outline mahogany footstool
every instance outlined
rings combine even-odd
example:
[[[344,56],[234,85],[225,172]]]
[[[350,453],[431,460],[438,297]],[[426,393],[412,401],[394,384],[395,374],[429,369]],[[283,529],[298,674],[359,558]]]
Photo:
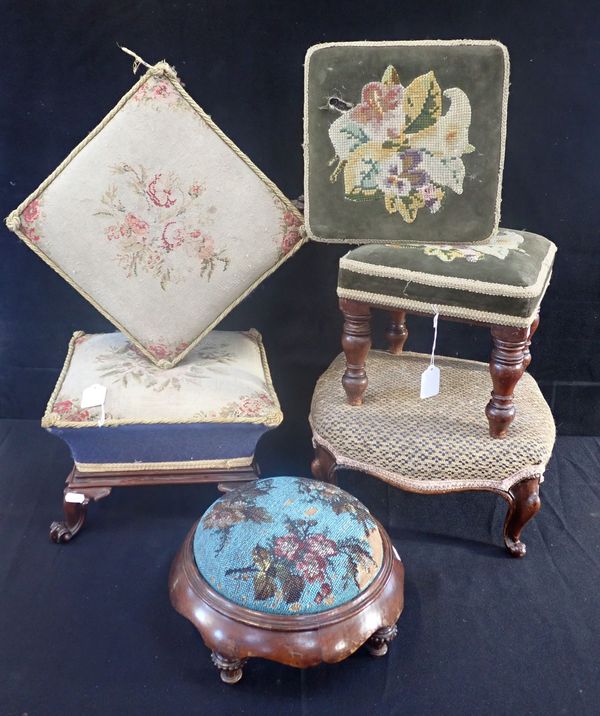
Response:
[[[340,379],[345,361],[343,353],[338,356],[317,382],[312,402],[310,419],[316,456],[312,466],[314,477],[334,483],[337,468],[355,470],[379,478],[392,485],[413,492],[433,494],[484,489],[500,495],[509,503],[504,528],[504,544],[512,556],[523,557],[527,549],[520,537],[523,527],[540,509],[539,487],[554,445],[555,429],[552,414],[534,378],[526,372],[515,388],[514,401],[518,409],[511,430],[503,441],[492,438],[480,417],[481,397],[487,390],[489,375],[487,363],[437,356],[435,360],[441,372],[441,389],[439,395],[420,400],[421,373],[430,365],[430,355],[407,353],[395,355],[381,351],[371,351],[369,355],[369,392],[360,410],[349,405]]]
[[[396,636],[396,623],[403,609],[404,567],[386,532],[357,499],[335,486],[319,481],[293,477],[265,478],[220,497],[190,530],[173,563],[169,579],[170,596],[173,607],[195,625],[208,649],[224,683],[239,682],[247,658],[261,657],[299,668],[341,661],[365,644],[370,653],[379,657],[387,652],[388,643]]]

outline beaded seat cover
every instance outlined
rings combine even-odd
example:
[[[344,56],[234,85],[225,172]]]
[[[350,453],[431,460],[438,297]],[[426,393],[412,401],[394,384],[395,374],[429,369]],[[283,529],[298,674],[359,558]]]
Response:
[[[473,245],[402,245],[398,244],[366,245],[353,250],[339,260],[338,297],[394,308],[430,313],[437,311],[444,316],[519,327],[530,326],[550,280],[556,247],[549,239],[529,232],[501,229],[489,242]]]
[[[518,481],[534,475],[542,477],[553,448],[555,428],[551,412],[534,379],[526,372],[516,386],[514,397],[516,416],[507,437],[501,440],[490,438],[481,398],[489,393],[491,384],[488,364],[446,357],[435,358],[441,372],[441,391],[436,397],[420,399],[420,378],[430,361],[430,356],[416,353],[404,353],[399,356],[373,350],[368,354],[367,367],[369,382],[363,405],[356,407],[348,404],[340,379],[346,362],[343,355],[338,356],[317,382],[312,401],[310,419],[314,441],[333,453],[339,466],[357,470],[379,477],[393,485],[418,492],[444,492],[474,489],[496,489],[505,491]]]
[[[305,62],[305,217],[308,236],[321,241],[357,243],[397,241],[403,242],[472,243],[488,240],[498,228],[505,140],[509,66],[507,49],[499,42],[480,40],[425,40],[421,41],[350,42],[326,43],[309,48]]]
[[[212,331],[175,367],[165,371],[153,364],[121,333],[95,334],[75,333],[70,343],[66,361],[42,421],[42,426],[68,442],[78,470],[83,471],[130,469],[212,467],[233,467],[251,464],[256,443],[261,435],[281,422],[282,415],[272,383],[260,334],[253,329],[247,332]],[[83,391],[94,384],[106,387],[104,409],[82,405]]]
[[[172,68],[164,62],[151,67],[92,132],[80,143],[57,169],[8,217],[7,224],[27,245],[85,297],[136,345],[148,358],[163,368],[172,367],[186,355],[234,306],[299,247],[303,241],[302,216],[271,181],[233,144],[185,91]]]
[[[231,602],[259,612],[292,615],[322,612],[353,600],[368,587],[378,573],[383,559],[383,546],[380,532],[369,512],[356,498],[336,487],[319,481],[293,477],[277,477],[260,480],[250,486],[234,491],[219,499],[208,509],[199,522],[194,537],[194,556],[199,572],[212,587]]]

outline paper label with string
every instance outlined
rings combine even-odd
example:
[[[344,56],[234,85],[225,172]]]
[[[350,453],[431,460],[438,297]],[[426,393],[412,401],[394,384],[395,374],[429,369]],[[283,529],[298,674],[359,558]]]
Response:
[[[101,407],[101,414],[98,422],[99,428],[105,423],[105,410],[104,406],[106,397],[107,387],[100,384],[93,384],[83,389],[81,400],[81,408],[83,409],[97,407]]]
[[[420,398],[424,399],[432,397],[438,394],[440,390],[440,369],[435,365],[434,360],[437,337],[437,332],[439,313],[436,307],[434,307],[435,313],[433,320],[434,335],[430,363],[421,376],[421,383]]]

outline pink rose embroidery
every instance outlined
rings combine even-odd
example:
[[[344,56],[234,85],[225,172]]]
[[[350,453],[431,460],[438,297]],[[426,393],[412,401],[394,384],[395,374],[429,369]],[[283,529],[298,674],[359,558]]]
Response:
[[[167,180],[163,179],[163,175],[160,173],[155,175],[153,179],[149,183],[146,192],[149,199],[155,206],[162,207],[168,207],[173,206],[176,202],[176,198],[173,197],[173,188],[171,183]]]
[[[131,213],[126,216],[126,223],[133,233],[140,235],[144,234],[148,230],[149,226],[148,223]]]
[[[322,557],[309,551],[305,553],[305,554],[302,560],[296,563],[296,569],[309,583],[313,583],[318,580],[323,581],[327,564],[326,560]]]
[[[288,534],[284,536],[276,538],[274,542],[274,551],[277,556],[286,558],[290,560],[293,560],[299,551],[301,544],[300,540],[293,534]]]
[[[336,544],[334,541],[328,538],[324,534],[320,533],[309,536],[306,541],[306,546],[308,550],[324,558],[336,555],[338,551]]]
[[[193,198],[197,198],[204,190],[204,186],[198,183],[194,183],[190,188],[188,192],[191,197]]]
[[[284,255],[290,252],[293,247],[299,242],[301,238],[300,233],[296,229],[292,229],[286,233],[282,241],[281,248]]]
[[[73,408],[72,401],[68,400],[65,400],[55,403],[54,407],[53,412],[60,414],[66,414],[70,412]]]
[[[182,227],[177,222],[173,221],[166,224],[163,230],[161,238],[162,243],[165,249],[169,252],[173,250],[182,244],[183,244],[185,237],[185,233]]]
[[[370,82],[363,87],[361,97],[361,103],[351,110],[349,114],[353,120],[361,124],[371,124],[380,125],[386,113],[398,108],[402,99],[403,89],[401,85],[385,85],[380,82]]]
[[[35,199],[27,205],[22,214],[22,217],[25,222],[30,223],[34,222],[39,216],[40,212],[39,204],[39,200]]]

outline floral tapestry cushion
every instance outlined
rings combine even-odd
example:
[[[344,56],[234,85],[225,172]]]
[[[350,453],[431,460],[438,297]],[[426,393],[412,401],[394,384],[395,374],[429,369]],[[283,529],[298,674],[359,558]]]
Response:
[[[163,62],[149,69],[90,135],[66,159],[7,219],[7,226],[121,330],[151,360],[162,367],[172,367],[244,297],[303,243],[302,216],[270,180],[224,135],[181,86],[173,69]]]
[[[495,237],[486,243],[473,245],[445,244],[402,245],[398,244],[367,245],[354,249],[340,259],[338,281],[338,297],[389,307],[433,314],[437,309],[442,316],[520,327],[530,326],[550,280],[556,247],[553,243],[544,237],[530,232],[500,229]]]
[[[356,243],[391,241],[441,243],[473,243],[489,239],[498,227],[505,140],[509,66],[507,49],[497,41],[456,40],[421,41],[325,43],[309,48],[305,63],[305,218],[308,237],[323,241]]]
[[[187,467],[250,465],[258,437],[281,422],[282,415],[272,383],[260,334],[253,329],[247,332],[212,331],[201,340],[176,367],[166,371],[154,365],[121,333],[95,334],[75,333],[70,343],[66,361],[42,421],[43,426],[69,443],[77,467],[82,471],[127,465],[131,469],[144,469],[185,461]],[[98,384],[107,388],[103,408],[81,406],[84,389]]]
[[[345,491],[323,482],[295,477],[275,477],[261,480],[219,499],[208,509],[199,522],[194,537],[194,556],[199,572],[212,587],[230,601],[255,611],[289,615],[322,612],[353,600],[370,585],[382,565],[383,545],[378,526],[365,506]]]

